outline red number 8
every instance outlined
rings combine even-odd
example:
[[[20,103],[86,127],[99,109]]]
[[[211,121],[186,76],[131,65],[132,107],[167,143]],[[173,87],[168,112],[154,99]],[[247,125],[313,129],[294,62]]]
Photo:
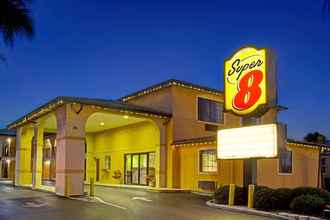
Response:
[[[258,70],[255,70],[248,73],[242,77],[238,84],[238,92],[234,98],[233,103],[234,108],[238,110],[245,110],[251,107],[257,102],[261,95],[261,89],[258,85],[262,82],[263,76],[262,72]]]

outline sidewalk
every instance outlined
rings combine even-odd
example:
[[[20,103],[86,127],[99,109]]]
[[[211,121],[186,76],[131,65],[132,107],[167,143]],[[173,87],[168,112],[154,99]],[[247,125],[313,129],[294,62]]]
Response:
[[[95,186],[99,186],[117,188],[135,189],[139,189],[154,192],[172,193],[177,192],[183,193],[187,193],[191,191],[189,190],[184,189],[168,188],[159,188],[147,186],[133,185],[115,184],[109,184],[99,183],[95,183]],[[91,184],[89,184],[89,183],[85,183],[86,186]]]
[[[206,201],[206,205],[210,207],[224,210],[234,212],[244,213],[247,214],[261,216],[265,217],[281,219],[288,220],[322,220],[321,218],[309,216],[295,214],[283,212],[270,212],[262,211],[245,207],[246,206],[230,206],[222,204],[217,204],[212,200]]]

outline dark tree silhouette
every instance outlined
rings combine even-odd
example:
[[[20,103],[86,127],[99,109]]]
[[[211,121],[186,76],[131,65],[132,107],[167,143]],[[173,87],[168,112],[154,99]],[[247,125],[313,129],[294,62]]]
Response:
[[[22,35],[28,38],[32,38],[34,35],[34,30],[33,23],[29,8],[30,0],[0,0],[0,31],[3,35],[3,39],[6,45],[12,46],[16,37]]]
[[[325,144],[326,140],[326,136],[322,134],[319,133],[319,132],[316,132],[312,133],[308,133],[304,138],[305,141],[310,142],[322,144]]]

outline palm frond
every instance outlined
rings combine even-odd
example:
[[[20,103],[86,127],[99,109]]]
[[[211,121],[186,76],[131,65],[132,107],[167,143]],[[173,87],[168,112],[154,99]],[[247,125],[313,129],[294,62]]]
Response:
[[[11,45],[12,46],[15,39],[18,35],[22,35],[26,37],[31,38],[34,36],[34,32],[33,23],[30,11],[27,5],[30,2],[27,0],[0,0],[0,32],[2,32],[4,41],[7,45]]]
[[[322,12],[323,16],[325,16],[329,15],[330,11],[330,0],[323,0],[322,5]]]

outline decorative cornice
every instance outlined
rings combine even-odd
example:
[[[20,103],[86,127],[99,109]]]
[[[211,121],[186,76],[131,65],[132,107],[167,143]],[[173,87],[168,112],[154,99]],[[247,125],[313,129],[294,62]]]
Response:
[[[123,114],[136,115],[145,117],[149,117],[165,119],[170,118],[171,114],[145,107],[126,103],[119,101],[99,99],[95,99],[76,97],[71,97],[61,96],[56,98],[41,106],[29,113],[17,120],[7,125],[7,128],[14,129],[30,122],[35,122],[35,120],[42,116],[47,114],[60,106],[64,104],[79,104],[93,108],[101,110],[115,110]]]
[[[198,146],[213,145],[217,145],[217,143],[216,136],[207,136],[209,137],[194,138],[190,139],[186,139],[174,141],[171,145],[175,147],[189,147]],[[287,144],[292,146],[299,147],[309,148],[316,149],[326,150],[330,150],[330,146],[325,144],[321,144],[308,142],[300,141],[292,139],[288,139],[287,142]]]
[[[166,88],[173,86],[176,86],[189,89],[206,92],[211,94],[218,95],[222,95],[223,93],[222,91],[208,87],[187,82],[179,80],[173,79],[172,79],[156,84],[146,88],[130,94],[121,98],[120,99],[120,100],[125,102],[135,98],[149,94],[160,90]]]

